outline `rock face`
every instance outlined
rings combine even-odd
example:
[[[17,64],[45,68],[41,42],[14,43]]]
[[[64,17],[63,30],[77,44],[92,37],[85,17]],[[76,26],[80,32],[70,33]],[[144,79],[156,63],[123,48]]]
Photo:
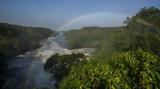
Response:
[[[95,48],[79,48],[81,49],[76,49],[70,50],[72,54],[73,53],[78,53],[78,52],[82,53],[87,56],[88,56],[92,55],[95,51]]]

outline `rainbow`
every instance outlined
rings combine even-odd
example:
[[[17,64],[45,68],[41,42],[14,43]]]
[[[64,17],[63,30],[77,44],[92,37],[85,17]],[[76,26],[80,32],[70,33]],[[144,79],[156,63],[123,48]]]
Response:
[[[107,26],[122,25],[123,25],[123,22],[127,16],[128,15],[112,12],[96,12],[98,13],[93,13],[80,16],[77,17],[70,20],[66,22],[57,29],[57,31],[68,30],[80,27],[87,26],[96,26],[94,25],[101,26],[105,26],[103,27]]]

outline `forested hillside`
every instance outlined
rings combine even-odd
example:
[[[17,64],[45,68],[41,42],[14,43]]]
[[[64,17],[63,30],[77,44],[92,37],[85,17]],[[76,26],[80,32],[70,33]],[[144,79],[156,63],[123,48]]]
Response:
[[[28,27],[16,25],[13,25],[5,23],[0,23],[0,55],[2,56],[7,55],[11,56],[10,55],[14,56],[15,55],[24,53],[24,52],[32,50],[39,47],[40,46],[39,43],[42,39],[46,39],[48,37],[52,35],[56,35],[56,32],[51,31],[50,29],[38,27]]]
[[[131,50],[135,50],[139,47],[140,47],[144,50],[152,52],[158,54],[156,55],[160,55],[159,50],[160,52],[160,45],[159,47],[160,41],[160,30],[159,26],[160,24],[160,20],[159,16],[160,10],[157,8],[152,7],[150,8],[144,8],[139,11],[135,16],[129,18],[128,16],[126,20],[124,20],[124,24],[125,24],[128,26],[115,28],[116,27],[111,28],[97,27],[84,28],[77,30],[72,30],[68,32],[65,33],[66,37],[67,40],[70,47],[70,48],[74,48],[89,47],[97,48],[97,50],[95,54],[95,56],[97,59],[101,59],[102,62],[106,61],[106,57],[108,59],[110,59],[114,53],[119,52]]]
[[[124,21],[125,27],[112,28],[92,27],[83,28],[78,30],[72,30],[65,33],[68,43],[71,49],[85,47],[97,48],[96,52],[94,53],[93,58],[87,58],[87,60],[79,63],[81,64],[72,65],[69,72],[65,75],[58,86],[61,89],[160,89],[159,81],[160,83],[160,45],[159,47],[160,41],[160,9],[153,7],[149,8],[144,8],[139,11],[135,16],[128,18]],[[62,65],[63,63],[65,61],[62,61]]]
[[[55,36],[57,33],[46,28],[36,27],[29,27],[17,25],[15,25],[4,23],[0,23],[0,87],[1,89],[5,82],[9,80],[8,79],[14,76],[15,75],[11,73],[15,71],[8,68],[8,62],[12,60],[12,61],[16,60],[15,56],[18,55],[19,55],[32,50],[37,48],[41,46],[39,43],[40,43],[40,41],[45,39],[52,35]]]
[[[74,30],[69,31],[65,32],[66,39],[68,42],[70,49],[81,48],[95,48],[100,47],[100,46],[102,43],[104,41],[108,39],[109,39],[110,36],[113,31],[118,30],[122,30],[125,28],[123,27],[83,27],[82,29]]]
[[[112,60],[109,63],[105,64],[101,64],[94,60],[91,60],[86,63],[82,65],[76,65],[72,67],[72,69],[67,77],[62,81],[60,85],[60,89],[159,89],[160,87],[159,83],[160,81],[160,66],[159,64],[160,58],[152,54],[147,53],[149,52],[145,52],[141,49],[136,50],[138,51],[133,52],[129,51],[130,52],[125,52],[119,53],[113,56]]]

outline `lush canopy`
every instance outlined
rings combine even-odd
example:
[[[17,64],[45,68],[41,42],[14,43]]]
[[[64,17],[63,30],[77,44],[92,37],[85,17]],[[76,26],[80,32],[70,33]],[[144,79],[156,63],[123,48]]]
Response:
[[[87,63],[83,65],[79,66],[74,66],[67,77],[62,81],[60,85],[60,89],[138,89],[156,89],[160,88],[159,81],[160,83],[160,63],[159,65],[160,58],[154,55],[147,52],[145,52],[141,49],[140,49],[135,52],[127,52],[116,54],[109,63],[110,64],[100,64],[94,61],[90,61]]]

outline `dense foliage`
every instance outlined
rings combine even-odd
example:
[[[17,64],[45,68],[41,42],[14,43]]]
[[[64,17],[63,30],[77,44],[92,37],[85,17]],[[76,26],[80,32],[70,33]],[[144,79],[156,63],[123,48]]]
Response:
[[[69,72],[67,69],[67,74],[63,77],[59,87],[61,89],[159,89],[160,87],[159,82],[160,84],[160,63],[159,65],[160,59],[160,21],[160,9],[152,7],[150,8],[144,8],[134,16],[130,18],[129,17],[123,22],[127,25],[124,27],[111,28],[99,27],[85,27],[79,30],[72,30],[65,33],[68,43],[71,49],[75,48],[88,47],[93,47],[97,48],[93,59],[86,61],[79,65],[71,64]],[[61,71],[65,70],[63,67]]]
[[[154,55],[144,51],[140,49],[135,52],[128,52],[120,53],[114,56],[111,61],[107,64],[100,64],[94,61],[90,61],[87,63],[83,65],[77,66],[72,67],[72,69],[67,77],[62,81],[60,85],[60,89],[156,89],[160,88],[159,81],[160,83],[160,63],[159,65],[160,58]]]
[[[55,35],[56,33],[46,28],[34,27],[28,27],[16,25],[6,24],[8,23],[0,23],[0,53],[1,57],[3,55],[15,55],[26,52],[27,51],[29,51],[36,48],[40,46],[39,43],[41,40],[46,38],[52,35],[52,34]]]
[[[160,13],[159,15],[160,11],[158,8],[150,7],[152,8],[144,8],[134,16],[124,21],[127,25],[126,27],[111,28],[107,28],[101,27],[103,28],[97,27],[83,28],[79,30],[70,31],[66,33],[66,38],[71,48],[88,47],[96,47],[97,49],[95,56],[96,59],[100,59],[99,61],[103,62],[103,63],[108,61],[114,55],[112,54],[122,52],[124,51],[137,50],[138,47],[141,47],[143,50],[155,53],[156,55],[160,55],[160,27],[159,29],[160,23],[160,19],[159,21]]]
[[[102,43],[103,41],[108,39],[109,38],[112,31],[115,30],[123,29],[123,27],[84,27],[84,28],[77,30],[73,30],[65,32],[66,39],[69,45],[70,49],[79,48],[87,48],[85,47],[92,48],[99,47]]]
[[[73,54],[68,55],[70,54],[66,55],[68,54],[62,55],[56,54],[49,58],[45,64],[44,66],[45,70],[51,73],[53,73],[53,77],[57,80],[57,85],[58,85],[60,81],[64,78],[64,76],[68,75],[68,73],[70,70],[72,65],[77,65],[81,63],[83,63],[84,60],[81,60],[85,58],[85,55],[82,53],[71,53]]]
[[[146,7],[142,9],[140,9],[142,10],[138,12],[140,13],[137,13],[135,17],[132,18],[139,18],[146,21],[150,24],[155,27],[160,28],[160,9],[155,7],[146,8]]]
[[[12,56],[15,56],[19,54],[22,54],[26,52],[34,49],[40,47],[40,46],[39,42],[44,39],[52,35],[56,35],[56,33],[50,30],[51,29],[36,27],[28,27],[16,25],[13,25],[5,23],[0,23],[0,89],[4,83],[10,79],[13,75],[9,74],[14,70],[9,69],[8,66],[8,61],[12,60],[15,58]]]
[[[64,78],[60,85],[60,89],[160,89],[159,81],[160,83],[160,63],[159,65],[160,57],[159,59],[160,53],[160,45],[159,47],[160,41],[160,9],[152,7],[150,8],[144,8],[134,16],[124,21],[127,25],[126,27],[116,29],[108,30],[112,28],[99,28],[97,27],[83,28],[79,30],[67,32],[66,35],[68,42],[72,48],[85,47],[97,47],[98,49],[94,55],[96,60],[100,61],[100,63],[92,60],[84,64],[76,66],[77,65],[73,66],[71,71],[70,71],[68,76]],[[138,50],[138,48],[142,48]]]

